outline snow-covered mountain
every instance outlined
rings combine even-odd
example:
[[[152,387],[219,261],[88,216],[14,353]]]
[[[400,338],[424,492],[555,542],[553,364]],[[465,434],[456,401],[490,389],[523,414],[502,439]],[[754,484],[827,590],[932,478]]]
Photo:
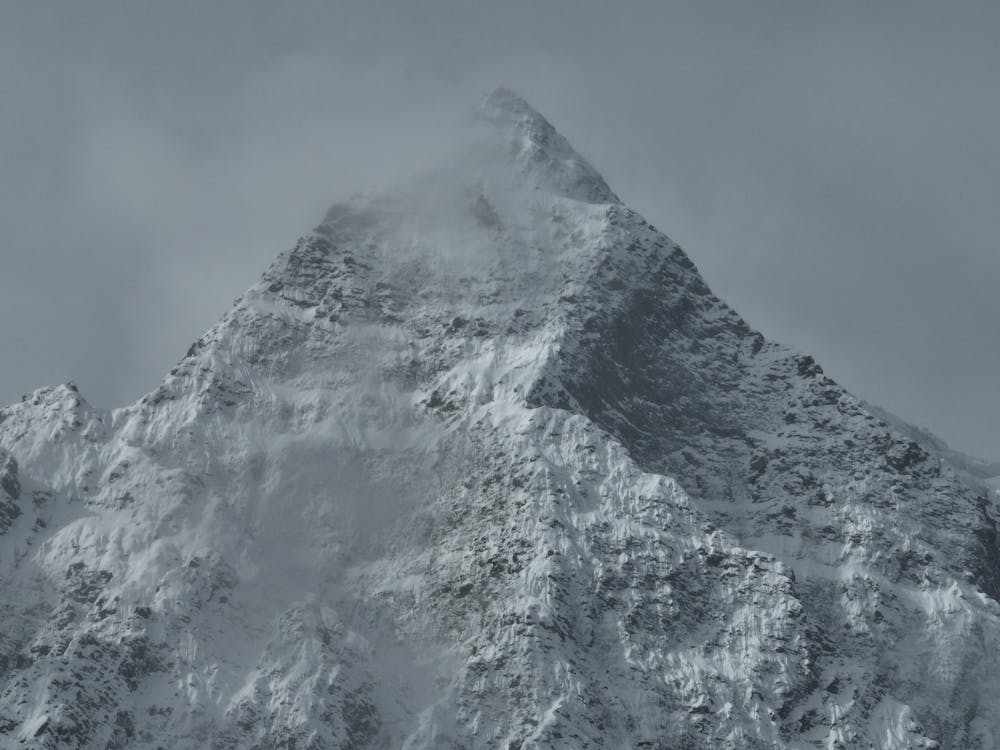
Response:
[[[279,258],[147,397],[115,412],[93,409],[72,384],[39,390],[0,412],[0,746],[4,748],[660,748],[995,748],[1000,741],[1000,551],[995,497],[968,466],[871,410],[828,378],[811,358],[763,338],[712,294],[682,250],[628,207],[540,114],[507,90],[497,90],[483,103],[471,136],[446,164],[399,189],[334,205],[320,225]]]

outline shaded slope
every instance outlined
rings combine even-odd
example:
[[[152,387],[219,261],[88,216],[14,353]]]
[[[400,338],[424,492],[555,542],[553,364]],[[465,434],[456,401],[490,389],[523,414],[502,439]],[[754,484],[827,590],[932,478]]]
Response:
[[[116,747],[699,748],[992,746],[995,656],[999,631],[994,510],[977,484],[869,414],[805,357],[766,341],[711,295],[685,254],[619,200],[543,117],[505,90],[484,104],[484,128],[453,161],[414,185],[336,205],[318,228],[281,257],[148,397],[110,414],[91,409],[72,388],[45,389],[0,412],[0,446],[18,460],[17,475],[43,478],[65,513],[34,529],[27,513],[11,516],[0,550],[32,548],[20,566],[3,570],[5,591],[18,591],[2,614],[3,644],[0,747]]]

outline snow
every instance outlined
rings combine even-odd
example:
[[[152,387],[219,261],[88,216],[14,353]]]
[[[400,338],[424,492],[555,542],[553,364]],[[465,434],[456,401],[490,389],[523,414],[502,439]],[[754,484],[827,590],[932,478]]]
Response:
[[[456,146],[456,157],[409,185],[335,205],[323,223],[277,259],[150,395],[111,413],[94,410],[71,385],[40,390],[0,412],[0,456],[16,458],[19,497],[0,496],[17,514],[0,535],[0,747],[162,747],[646,748],[989,747],[1000,731],[994,711],[1000,622],[996,505],[968,466],[940,445],[884,419],[835,384],[806,355],[766,340],[712,295],[683,251],[630,210],[542,116],[507,90],[488,96],[472,137]]]

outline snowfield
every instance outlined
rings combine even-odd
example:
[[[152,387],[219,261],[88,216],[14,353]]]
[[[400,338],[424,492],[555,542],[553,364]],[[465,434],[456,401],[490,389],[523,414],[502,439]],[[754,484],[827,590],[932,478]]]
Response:
[[[503,88],[485,99],[471,135],[450,160],[412,184],[334,205],[319,226],[278,259],[149,395],[111,413],[92,408],[72,384],[37,390],[0,414],[0,748],[496,748],[507,750],[634,748],[994,748],[1000,745],[1000,510],[984,466],[846,393],[808,356],[766,340],[712,294],[682,250],[628,207],[540,114]]]

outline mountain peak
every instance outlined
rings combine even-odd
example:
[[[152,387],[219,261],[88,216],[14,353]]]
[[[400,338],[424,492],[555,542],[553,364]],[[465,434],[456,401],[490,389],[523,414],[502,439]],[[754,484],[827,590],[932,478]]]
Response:
[[[497,119],[523,117],[531,119],[538,119],[548,124],[544,117],[515,92],[506,86],[499,86],[485,97],[480,107],[481,112],[488,117]]]
[[[619,203],[620,200],[593,166],[582,157],[545,117],[509,88],[501,86],[497,88],[482,101],[478,114],[480,119],[495,126],[508,135],[510,148],[516,158],[524,164],[526,170],[536,175],[542,185],[565,197],[589,203]]]
[[[690,747],[753,750],[817,747],[995,747],[1000,699],[1000,499],[942,443],[877,415],[827,377],[813,359],[766,340],[714,296],[682,250],[625,205],[544,117],[506,88],[486,98],[473,142],[418,182],[332,207],[323,223],[280,257],[147,397],[111,413],[89,407],[71,383],[33,392],[0,416],[0,748],[132,747],[523,748]]]

